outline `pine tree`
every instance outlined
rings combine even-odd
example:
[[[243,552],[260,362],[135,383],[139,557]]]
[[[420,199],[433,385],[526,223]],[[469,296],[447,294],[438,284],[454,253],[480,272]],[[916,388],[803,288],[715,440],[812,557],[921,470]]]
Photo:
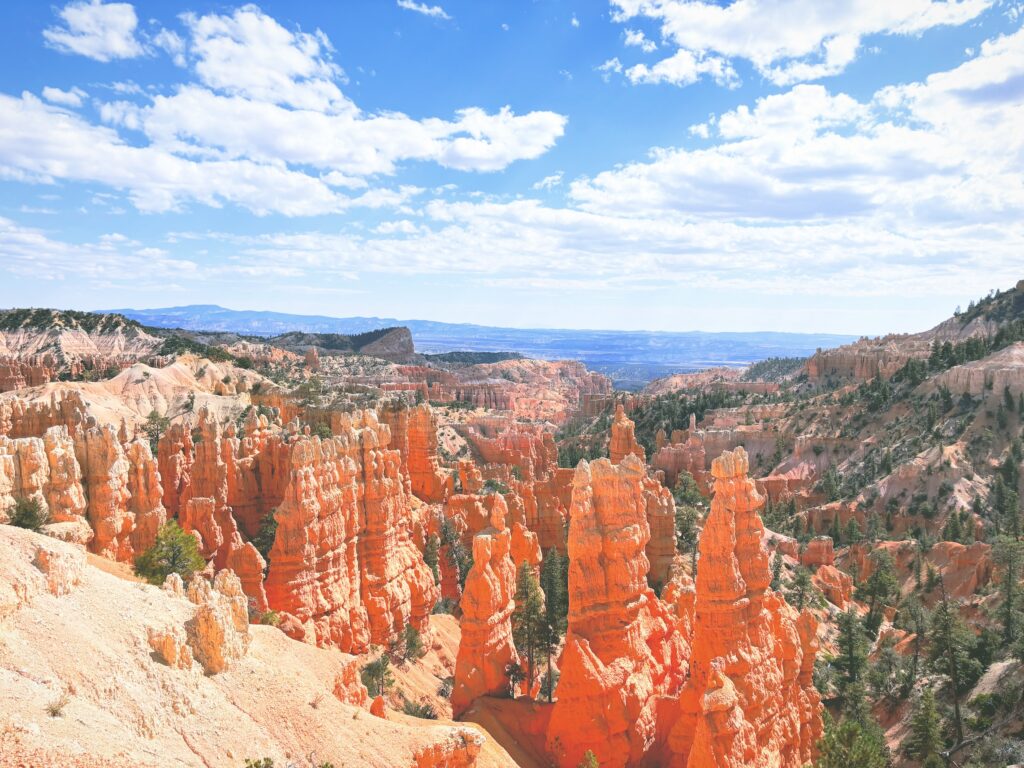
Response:
[[[845,718],[837,725],[826,711],[824,736],[818,744],[819,755],[814,768],[887,768],[890,764],[889,753],[882,730],[874,723],[863,723],[851,718]]]
[[[544,620],[542,649],[546,658],[547,671],[542,686],[542,692],[546,694],[550,702],[553,697],[556,675],[552,667],[552,656],[566,628],[568,607],[566,590],[563,581],[563,559],[556,548],[551,548],[542,560],[540,579],[540,586],[544,593]]]
[[[973,634],[960,619],[955,606],[950,603],[941,579],[942,599],[932,615],[929,634],[929,664],[934,671],[949,678],[953,691],[955,737],[957,745],[963,741],[963,729],[959,698],[972,687],[983,671],[981,663],[975,656],[976,641]]]
[[[790,583],[790,588],[787,594],[787,599],[798,611],[802,611],[813,591],[810,573],[806,568],[801,567],[797,567]]]
[[[528,689],[532,689],[535,675],[535,665],[540,654],[544,652],[549,637],[546,631],[546,618],[542,593],[533,569],[528,563],[524,562],[519,567],[515,600],[515,608],[512,615],[512,623],[513,639],[518,653],[527,659],[526,679],[528,683]]]
[[[438,536],[432,534],[427,539],[424,551],[424,560],[430,569],[433,575],[436,584],[440,584],[439,556],[440,540]]]
[[[600,764],[595,754],[592,750],[587,750],[577,768],[600,768]]]
[[[942,748],[941,735],[941,723],[937,709],[934,695],[931,688],[926,687],[923,691],[914,708],[911,721],[911,733],[908,742],[908,753],[919,760],[924,761],[933,756],[937,756]]]
[[[847,545],[859,542],[861,538],[861,532],[857,520],[851,516],[846,526],[845,537]]]
[[[198,544],[194,536],[185,532],[173,520],[164,524],[159,530],[154,544],[137,558],[134,565],[136,574],[155,585],[162,585],[168,575],[176,572],[186,583],[195,572],[203,569],[206,564],[198,549]]]
[[[1003,640],[1008,645],[1015,643],[1021,633],[1018,625],[1020,606],[1020,587],[1019,583],[1024,562],[1024,542],[1007,537],[1001,537],[995,541],[993,549],[993,560],[1002,572],[999,587],[1003,599],[999,610],[1003,625]]]
[[[386,695],[388,688],[394,684],[394,677],[390,668],[390,660],[387,654],[382,654],[376,659],[363,666],[361,672],[361,678],[368,691],[370,696]]]
[[[851,605],[846,612],[839,614],[838,619],[839,632],[837,642],[839,653],[833,664],[839,671],[841,675],[839,682],[840,693],[844,699],[848,698],[848,689],[859,682],[867,665],[868,641],[860,618]]]
[[[781,574],[783,566],[783,558],[781,552],[777,550],[773,558],[771,570],[771,589],[776,590],[780,589],[781,585]]]
[[[898,585],[895,574],[895,570],[891,556],[886,551],[877,551],[870,556],[874,563],[871,574],[862,587],[858,589],[858,597],[867,600],[869,609],[865,622],[866,628],[870,634],[875,635],[881,623],[882,613],[887,601],[898,591]]]

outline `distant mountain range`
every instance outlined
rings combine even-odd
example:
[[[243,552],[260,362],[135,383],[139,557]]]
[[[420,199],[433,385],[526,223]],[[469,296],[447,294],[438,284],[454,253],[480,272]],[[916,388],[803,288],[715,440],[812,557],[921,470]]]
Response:
[[[610,376],[619,388],[640,388],[652,379],[673,373],[697,370],[713,366],[743,366],[771,357],[806,357],[819,348],[830,348],[857,340],[854,336],[830,334],[758,332],[727,333],[546,329],[523,329],[373,317],[334,317],[247,310],[233,310],[214,305],[193,305],[155,309],[114,309],[97,311],[119,313],[149,326],[193,330],[220,331],[259,336],[274,336],[289,332],[356,334],[393,326],[405,326],[411,331],[417,353],[464,351],[518,352],[527,357],[546,359],[577,359],[590,368]]]

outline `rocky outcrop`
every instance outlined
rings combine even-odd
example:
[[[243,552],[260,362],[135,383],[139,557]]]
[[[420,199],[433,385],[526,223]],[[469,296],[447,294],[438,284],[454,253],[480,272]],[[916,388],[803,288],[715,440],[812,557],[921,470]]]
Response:
[[[124,562],[132,563],[135,553],[131,542],[136,518],[129,507],[130,492],[128,487],[130,466],[118,439],[117,430],[111,425],[91,425],[75,434],[75,452],[82,471],[88,504],[86,516],[95,534],[89,549],[99,555]]]
[[[638,765],[653,751],[658,735],[658,697],[676,695],[686,675],[688,650],[684,637],[675,630],[675,617],[647,585],[648,562],[645,551],[650,535],[643,489],[644,466],[636,456],[626,455],[618,466],[605,459],[581,463],[575,471],[568,544],[569,566],[569,606],[568,629],[560,664],[561,675],[546,737],[547,749],[560,766],[577,766],[588,748],[606,765]]]
[[[747,454],[741,449],[721,455],[711,464],[716,486],[711,511],[701,534],[690,677],[679,699],[680,715],[671,732],[669,743],[675,764],[694,766],[740,766],[771,765],[798,768],[810,761],[822,729],[820,698],[811,680],[816,649],[815,621],[807,611],[799,616],[771,589],[768,555],[761,545],[764,529],[756,510],[764,503],[748,476]]]
[[[86,420],[86,406],[80,392],[72,390],[52,393],[49,401],[29,401],[16,397],[0,398],[0,435],[5,435],[11,438],[38,437],[51,427],[64,426],[72,433]]]
[[[513,562],[517,568],[525,563],[535,569],[542,563],[542,553],[539,543],[537,534],[530,531],[522,523],[516,522],[511,526],[511,543],[510,552]]]
[[[126,452],[129,468],[128,474],[129,510],[134,518],[134,527],[131,533],[131,545],[136,554],[142,553],[154,543],[159,529],[167,520],[167,514],[162,502],[162,487],[156,461],[152,455],[149,444],[143,440],[137,439],[128,444]]]
[[[814,568],[825,565],[831,566],[835,563],[834,543],[831,537],[825,536],[817,536],[811,540],[800,554],[800,564],[805,567]]]
[[[193,618],[186,624],[186,633],[195,660],[199,662],[207,674],[216,674],[228,668],[234,660],[241,658],[248,648],[250,640],[247,600],[237,576],[228,570],[221,570],[217,575],[212,585],[200,576],[194,577],[188,588],[187,597],[198,606]]]
[[[676,554],[675,502],[671,492],[658,481],[646,476],[643,481],[643,492],[650,535],[646,548],[646,553],[650,566],[648,574],[648,580],[651,586],[659,589],[668,583],[672,564]]]
[[[691,413],[689,430],[685,431],[674,431],[670,442],[665,443],[657,449],[651,460],[651,469],[664,472],[666,486],[674,489],[680,474],[685,471],[694,477],[700,489],[707,494],[710,484],[706,469],[707,452],[704,443],[704,432],[697,430],[695,416]]]
[[[508,689],[507,667],[519,661],[513,642],[511,621],[516,587],[516,568],[510,556],[512,533],[506,526],[504,501],[500,501],[492,510],[491,525],[473,538],[473,565],[467,577],[460,604],[462,609],[461,636],[455,671],[455,683],[451,698],[453,714],[457,718],[478,696],[500,694]]]
[[[292,446],[290,479],[275,515],[278,526],[265,587],[270,607],[293,614],[305,627],[306,637],[317,644],[335,646],[346,652],[361,653],[372,643],[385,645],[409,624],[422,630],[439,594],[433,576],[411,536],[413,523],[399,453],[388,448],[390,433],[371,410],[341,417],[330,440],[301,435]]]
[[[163,503],[169,517],[177,517],[191,496],[191,468],[194,461],[194,445],[190,427],[184,422],[175,422],[159,437],[158,448],[158,468],[162,481]]]
[[[391,433],[390,447],[398,450],[401,456],[403,474],[409,478],[411,491],[415,496],[429,503],[441,502],[453,492],[454,484],[452,476],[442,470],[437,456],[437,433],[436,422],[429,404],[424,403],[411,408],[400,401],[379,407],[378,414],[382,422],[387,424]]]
[[[617,464],[621,462],[626,455],[636,455],[642,462],[646,460],[645,451],[635,439],[635,423],[627,417],[621,404],[617,404],[611,427],[609,447],[609,456],[612,463]]]

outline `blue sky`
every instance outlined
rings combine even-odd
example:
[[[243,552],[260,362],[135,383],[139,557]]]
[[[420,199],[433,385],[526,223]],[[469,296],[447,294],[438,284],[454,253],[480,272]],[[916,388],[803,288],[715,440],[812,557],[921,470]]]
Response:
[[[926,329],[969,300],[1024,276],[1024,3],[995,0],[773,1],[627,0],[266,2],[254,6],[203,2],[47,3],[10,0],[0,13],[0,306],[153,307],[195,303],[343,316],[372,315],[527,327],[808,331],[875,334]]]

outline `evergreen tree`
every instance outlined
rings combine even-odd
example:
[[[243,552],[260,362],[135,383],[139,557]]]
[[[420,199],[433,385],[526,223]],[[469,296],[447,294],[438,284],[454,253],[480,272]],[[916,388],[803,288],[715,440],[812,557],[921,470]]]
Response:
[[[777,550],[774,555],[771,568],[771,589],[778,590],[781,588],[781,576],[783,565],[783,558],[781,552]]]
[[[890,764],[889,752],[881,729],[874,723],[863,723],[851,718],[843,718],[837,725],[826,711],[825,718],[825,729],[823,737],[818,744],[819,755],[814,768],[888,768]]]
[[[793,578],[790,582],[790,588],[787,594],[787,600],[799,611],[803,610],[813,592],[813,586],[810,573],[806,568],[797,566]]]
[[[1024,542],[1007,537],[1001,537],[995,541],[993,549],[993,560],[1002,572],[999,585],[1003,600],[999,610],[1003,625],[1003,641],[1008,645],[1013,645],[1021,634],[1019,627],[1020,617],[1020,585],[1021,573],[1024,568]]]
[[[851,544],[859,542],[861,538],[861,532],[857,520],[851,516],[846,526],[845,537],[846,543]]]
[[[194,536],[185,532],[173,520],[164,524],[159,530],[154,544],[137,558],[134,565],[136,574],[145,579],[151,584],[162,585],[168,575],[176,572],[186,583],[195,572],[203,569],[206,564],[198,549],[198,544]]]
[[[686,504],[681,504],[676,507],[675,515],[676,545],[678,552],[692,557],[697,548],[699,541],[698,523],[700,519],[700,511],[697,507]]]
[[[404,650],[403,660],[408,660],[410,659],[415,660],[420,659],[426,652],[421,634],[412,624],[407,624],[403,632]]]
[[[849,689],[860,681],[867,665],[868,641],[863,625],[852,605],[847,611],[838,615],[839,632],[837,642],[839,653],[833,663],[840,673],[839,683],[840,693],[845,701],[848,697]]]
[[[941,723],[937,709],[934,695],[931,688],[926,687],[923,691],[914,708],[910,725],[911,731],[907,746],[909,754],[919,760],[924,761],[933,756],[938,756],[942,748],[941,735]]]
[[[511,619],[512,623],[513,639],[518,653],[526,658],[527,664],[526,679],[530,690],[533,686],[536,662],[541,654],[546,652],[546,647],[549,642],[543,596],[532,567],[524,561],[519,567],[515,600],[515,607]]]
[[[269,554],[273,546],[276,536],[278,525],[275,515],[275,510],[271,510],[261,519],[256,536],[252,540],[253,546],[259,551],[265,562],[269,565]]]
[[[440,540],[438,536],[432,534],[427,539],[424,552],[424,560],[430,569],[433,575],[436,584],[440,584],[439,556]]]
[[[868,602],[869,610],[865,620],[866,629],[872,635],[876,634],[881,622],[883,610],[888,601],[898,590],[898,585],[895,574],[895,570],[891,556],[886,551],[877,551],[871,555],[874,565],[870,575],[862,587],[858,588],[858,597]]]
[[[929,664],[935,673],[944,674],[949,678],[953,691],[955,737],[958,745],[963,739],[963,729],[959,698],[972,687],[983,671],[981,663],[975,656],[975,638],[959,617],[956,608],[948,599],[942,582],[942,599],[932,615],[929,636]]]
[[[592,750],[587,750],[577,768],[600,768],[600,764],[595,754]]]
[[[376,659],[363,666],[361,672],[361,678],[368,691],[369,695],[373,697],[386,695],[387,691],[394,682],[394,677],[390,668],[390,660],[387,654],[382,654]]]
[[[542,681],[542,692],[552,701],[557,675],[552,667],[552,655],[566,629],[568,608],[568,603],[565,585],[563,581],[563,559],[556,548],[551,548],[542,560],[540,579],[540,586],[544,593],[544,634],[542,646],[546,659],[547,672]]]
[[[835,547],[838,548],[842,543],[840,524],[838,514],[836,514],[833,518],[830,528],[829,535],[832,539]]]

